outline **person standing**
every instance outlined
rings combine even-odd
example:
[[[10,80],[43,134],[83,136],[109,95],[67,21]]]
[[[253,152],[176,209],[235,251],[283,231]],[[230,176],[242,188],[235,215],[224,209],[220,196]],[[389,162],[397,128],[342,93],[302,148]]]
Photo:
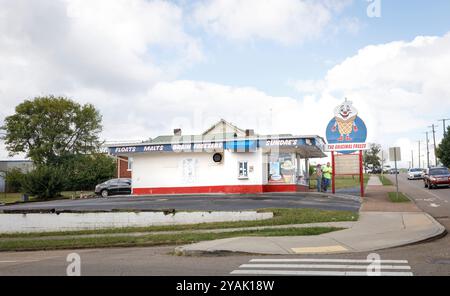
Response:
[[[319,164],[317,164],[316,169],[316,174],[317,186],[317,190],[318,192],[322,192],[322,186],[323,188],[322,179],[323,174],[322,171],[322,166]]]
[[[324,166],[321,168],[322,170],[324,185],[324,192],[327,192],[329,185],[330,187],[332,176],[332,168],[330,162],[328,162],[326,166]]]

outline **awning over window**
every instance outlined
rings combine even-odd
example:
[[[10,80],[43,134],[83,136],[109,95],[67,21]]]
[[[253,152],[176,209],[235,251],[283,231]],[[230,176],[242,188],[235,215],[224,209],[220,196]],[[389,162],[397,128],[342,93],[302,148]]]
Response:
[[[233,151],[234,152],[255,152],[257,149],[257,141],[253,140],[237,140],[235,141],[225,142],[224,145],[224,149],[229,149]]]

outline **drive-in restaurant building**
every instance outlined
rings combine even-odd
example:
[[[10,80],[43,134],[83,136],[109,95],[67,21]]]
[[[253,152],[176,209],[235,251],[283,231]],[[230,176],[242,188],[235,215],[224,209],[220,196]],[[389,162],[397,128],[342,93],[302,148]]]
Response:
[[[127,174],[131,173],[133,194],[141,195],[150,194],[216,193],[247,193],[307,191],[308,187],[309,159],[327,157],[324,153],[325,141],[317,135],[305,136],[297,136],[288,134],[274,135],[257,135],[251,130],[243,130],[222,119],[200,135],[182,135],[180,129],[174,130],[174,134],[169,136],[160,136],[148,141],[138,144],[119,145],[108,146],[109,153],[117,157],[119,164],[125,160],[129,162]]]

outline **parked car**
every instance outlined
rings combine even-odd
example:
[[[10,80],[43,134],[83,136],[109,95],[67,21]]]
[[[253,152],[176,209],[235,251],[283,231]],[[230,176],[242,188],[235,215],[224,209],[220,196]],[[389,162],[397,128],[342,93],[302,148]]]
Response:
[[[101,195],[103,197],[107,197],[112,195],[127,194],[131,194],[131,179],[124,178],[121,178],[117,179],[112,179],[97,185],[95,188],[95,192],[97,195]]]
[[[444,167],[437,167],[433,168],[428,168],[423,178],[425,188],[431,189],[441,187],[449,187],[450,185],[450,172],[448,168]]]
[[[408,180],[412,180],[421,179],[423,178],[424,172],[421,168],[412,168],[408,170]]]

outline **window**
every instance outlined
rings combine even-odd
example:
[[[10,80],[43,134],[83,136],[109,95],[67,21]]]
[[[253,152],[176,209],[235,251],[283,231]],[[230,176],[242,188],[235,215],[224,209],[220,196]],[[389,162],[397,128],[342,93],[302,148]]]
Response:
[[[243,162],[238,162],[239,173],[238,177],[241,178],[248,178],[248,162],[246,161],[241,161]]]
[[[132,171],[133,158],[129,157],[128,160],[128,166],[127,170],[130,171]]]

